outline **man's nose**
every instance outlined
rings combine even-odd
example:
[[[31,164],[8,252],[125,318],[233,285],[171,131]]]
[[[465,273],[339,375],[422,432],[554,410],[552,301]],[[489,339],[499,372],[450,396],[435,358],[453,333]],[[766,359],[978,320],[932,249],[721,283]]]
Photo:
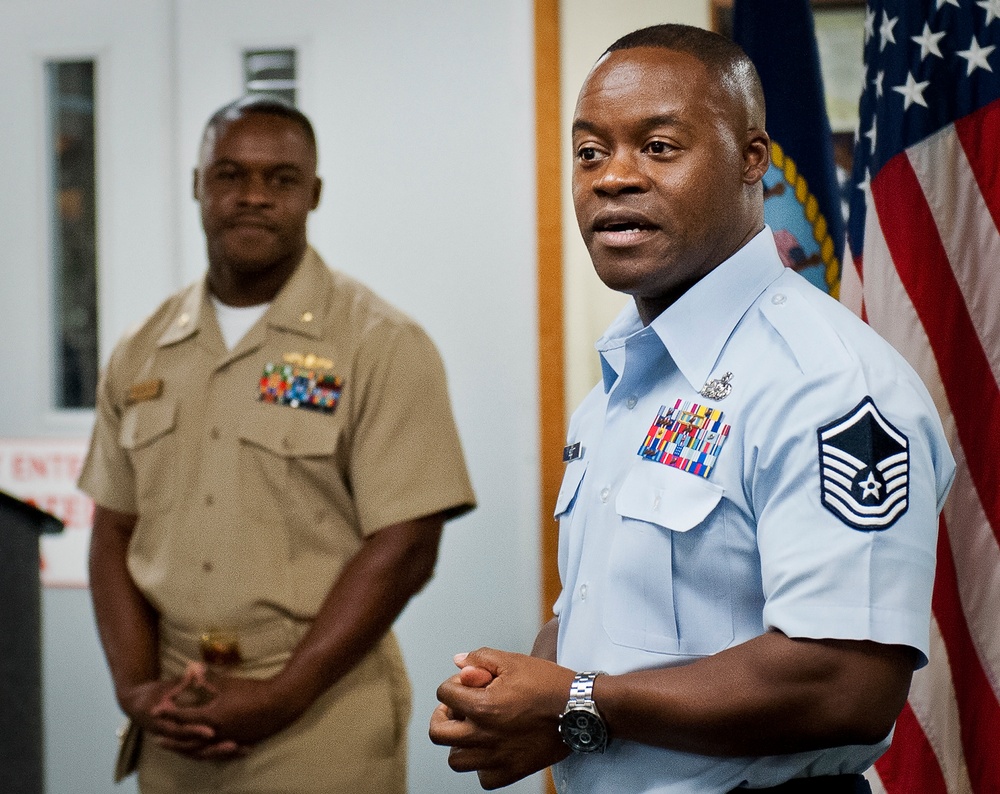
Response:
[[[618,151],[613,153],[608,157],[593,184],[594,191],[606,195],[617,195],[630,192],[642,192],[648,189],[649,180],[643,172],[637,155],[630,152]]]
[[[255,206],[268,205],[272,203],[273,199],[269,182],[265,175],[249,173],[243,181],[241,188],[240,199],[242,203]]]

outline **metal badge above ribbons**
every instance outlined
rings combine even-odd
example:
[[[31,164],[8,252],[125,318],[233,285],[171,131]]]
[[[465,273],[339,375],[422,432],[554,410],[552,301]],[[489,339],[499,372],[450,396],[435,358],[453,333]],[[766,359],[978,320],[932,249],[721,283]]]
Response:
[[[727,372],[720,378],[714,379],[707,381],[698,393],[703,397],[717,401],[725,399],[732,392],[732,384],[733,372]]]

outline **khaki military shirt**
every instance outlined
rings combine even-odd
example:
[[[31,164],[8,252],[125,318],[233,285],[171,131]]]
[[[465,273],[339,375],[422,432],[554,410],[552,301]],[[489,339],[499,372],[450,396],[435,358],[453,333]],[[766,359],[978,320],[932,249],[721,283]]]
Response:
[[[328,269],[311,249],[269,308],[231,352],[226,349],[203,280],[167,300],[140,328],[119,343],[101,379],[94,434],[79,485],[102,506],[138,517],[128,550],[128,568],[136,584],[159,613],[161,673],[168,678],[180,675],[189,659],[199,659],[201,633],[215,631],[238,639],[241,660],[226,672],[255,678],[275,675],[285,663],[344,566],[370,534],[395,523],[442,512],[452,517],[473,507],[474,499],[449,403],[442,363],[433,343],[415,323],[353,279]],[[257,745],[247,756],[222,763],[191,760],[144,741],[139,762],[140,789],[149,794],[175,794],[197,790],[228,792],[340,792],[400,794],[405,791],[406,729],[410,708],[409,686],[398,647],[391,633],[288,728]]]
[[[225,348],[203,279],[167,300],[147,322],[117,345],[99,386],[96,427],[79,485],[101,506],[139,516],[128,551],[128,567],[136,584],[165,620],[185,630],[249,627],[278,615],[307,620],[314,615],[345,563],[358,551],[364,537],[388,525],[443,511],[455,515],[473,507],[474,500],[450,406],[442,363],[433,344],[419,326],[354,279],[329,269],[311,248],[266,312],[232,351]],[[328,405],[318,408],[285,396],[272,402],[274,373],[286,365],[296,372],[323,376],[337,388],[313,389]]]

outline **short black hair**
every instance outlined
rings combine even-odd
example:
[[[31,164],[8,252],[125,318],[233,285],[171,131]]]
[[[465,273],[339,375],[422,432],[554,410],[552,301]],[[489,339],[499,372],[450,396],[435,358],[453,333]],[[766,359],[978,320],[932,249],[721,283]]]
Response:
[[[753,102],[758,103],[763,116],[764,104],[763,89],[757,71],[748,55],[735,41],[720,34],[698,27],[676,23],[666,23],[643,28],[624,35],[607,48],[601,58],[612,52],[643,47],[657,47],[691,55],[713,72],[723,82],[733,88],[739,87]]]
[[[271,94],[250,94],[239,98],[218,109],[207,121],[202,140],[203,144],[210,132],[215,130],[223,124],[252,114],[271,115],[286,118],[298,124],[305,134],[315,154],[318,148],[313,126],[308,117],[293,104],[279,95]]]

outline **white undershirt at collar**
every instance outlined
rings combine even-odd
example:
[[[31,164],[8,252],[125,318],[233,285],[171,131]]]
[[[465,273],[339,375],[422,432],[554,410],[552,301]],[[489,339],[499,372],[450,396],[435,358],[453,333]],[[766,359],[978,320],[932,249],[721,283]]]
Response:
[[[215,295],[210,295],[211,303],[215,309],[217,321],[224,341],[228,349],[233,349],[250,329],[263,315],[270,306],[270,302],[247,307],[235,307],[222,303]]]

